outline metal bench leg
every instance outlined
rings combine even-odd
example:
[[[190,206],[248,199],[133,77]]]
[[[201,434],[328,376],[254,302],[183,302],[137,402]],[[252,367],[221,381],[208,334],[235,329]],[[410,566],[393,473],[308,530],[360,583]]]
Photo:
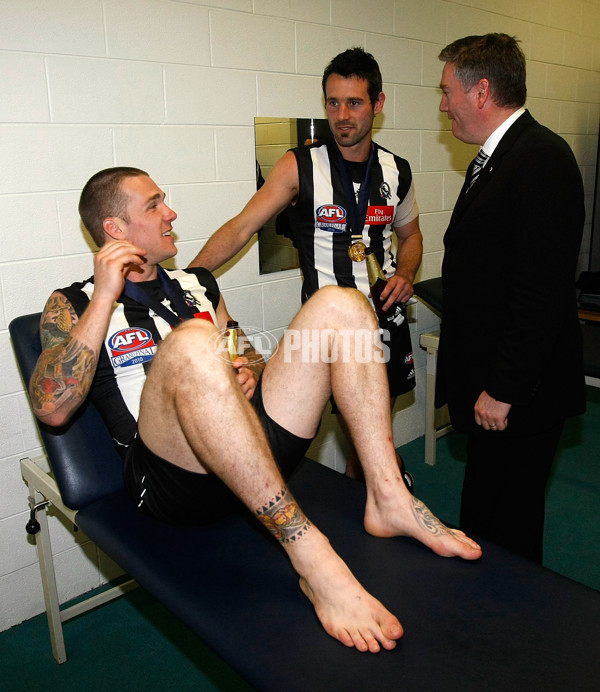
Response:
[[[420,345],[427,350],[426,365],[426,390],[425,413],[425,463],[429,465],[436,465],[436,446],[437,439],[448,433],[453,428],[449,422],[438,429],[436,422],[435,393],[440,330],[424,333],[420,336]]]
[[[40,571],[53,655],[59,664],[67,660],[62,624],[75,617],[124,594],[137,586],[135,580],[129,579],[86,598],[73,605],[61,608],[59,602],[57,584],[49,532],[47,514],[47,505],[52,504],[57,512],[75,524],[77,512],[69,508],[63,503],[55,480],[37,465],[35,460],[24,457],[21,461],[22,474],[30,490],[30,500],[31,516],[26,528],[29,534],[35,536],[39,560]],[[40,456],[37,461],[44,459]]]
[[[53,655],[58,663],[64,663],[67,659],[62,624],[62,620],[58,595],[48,524],[46,506],[38,510],[36,517],[39,523],[40,530],[35,536],[40,568],[44,597]],[[35,505],[46,499],[40,492],[33,491],[32,498]]]
[[[426,374],[426,390],[425,413],[425,463],[429,465],[436,465],[436,442],[437,438],[435,422],[435,389],[437,365],[437,347],[427,346]]]

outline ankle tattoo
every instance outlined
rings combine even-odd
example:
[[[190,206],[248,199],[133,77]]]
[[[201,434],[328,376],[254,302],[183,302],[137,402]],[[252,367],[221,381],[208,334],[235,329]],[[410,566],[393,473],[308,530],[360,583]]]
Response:
[[[412,498],[413,506],[413,512],[420,526],[433,535],[441,535],[450,533],[448,529],[429,509],[423,502],[414,497]]]
[[[267,503],[255,511],[255,517],[282,543],[291,543],[300,539],[310,527],[310,523],[289,491],[285,487]]]

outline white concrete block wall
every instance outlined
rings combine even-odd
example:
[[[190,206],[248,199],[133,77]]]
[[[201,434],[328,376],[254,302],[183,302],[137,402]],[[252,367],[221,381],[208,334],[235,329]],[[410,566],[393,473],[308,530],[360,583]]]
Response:
[[[383,114],[377,120],[377,140],[411,160],[422,214],[425,254],[419,278],[438,276],[443,252],[442,236],[473,149],[453,139],[446,118],[437,112],[441,66],[436,56],[445,43],[472,32],[505,31],[520,37],[528,59],[529,106],[536,117],[565,137],[575,152],[584,177],[588,210],[592,204],[600,110],[600,0],[383,0],[369,4],[355,0],[4,0],[0,9],[0,70],[4,78],[0,109],[0,357],[3,375],[0,381],[0,631],[44,610],[36,554],[23,528],[27,520],[27,491],[19,473],[19,459],[42,451],[10,346],[7,325],[17,315],[40,310],[51,290],[92,272],[91,242],[81,231],[76,209],[79,190],[92,173],[104,167],[123,164],[145,167],[165,190],[178,215],[179,265],[184,266],[221,223],[240,210],[255,188],[253,117],[324,117],[319,76],[331,57],[348,46],[361,45],[375,54],[382,68],[387,98]],[[258,252],[255,242],[217,274],[232,311],[255,326],[280,334],[299,306],[300,275],[297,270],[262,277],[258,271]],[[51,515],[50,524],[62,582],[61,599],[71,598],[110,579],[119,569],[82,537]],[[436,326],[436,317],[419,304],[411,312],[419,386],[397,406],[393,426],[398,445],[423,434],[424,355],[417,346],[419,333]],[[347,449],[329,414],[311,451],[323,462],[341,471]],[[587,244],[582,254],[582,268],[587,263]]]

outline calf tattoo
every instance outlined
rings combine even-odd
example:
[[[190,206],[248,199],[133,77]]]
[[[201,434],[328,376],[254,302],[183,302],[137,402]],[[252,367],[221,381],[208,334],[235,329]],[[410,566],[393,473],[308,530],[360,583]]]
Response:
[[[419,525],[433,535],[442,535],[450,533],[449,529],[435,516],[423,502],[414,497],[412,498],[413,506],[413,511]]]
[[[255,517],[282,543],[291,543],[300,539],[310,527],[310,523],[289,491],[285,487],[266,504],[255,511]]]

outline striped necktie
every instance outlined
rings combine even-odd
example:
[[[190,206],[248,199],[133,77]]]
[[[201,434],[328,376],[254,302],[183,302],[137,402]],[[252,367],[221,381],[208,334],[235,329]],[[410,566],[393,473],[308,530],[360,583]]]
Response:
[[[473,161],[473,167],[471,173],[471,178],[467,189],[467,193],[469,191],[479,176],[481,171],[489,157],[481,148]]]

